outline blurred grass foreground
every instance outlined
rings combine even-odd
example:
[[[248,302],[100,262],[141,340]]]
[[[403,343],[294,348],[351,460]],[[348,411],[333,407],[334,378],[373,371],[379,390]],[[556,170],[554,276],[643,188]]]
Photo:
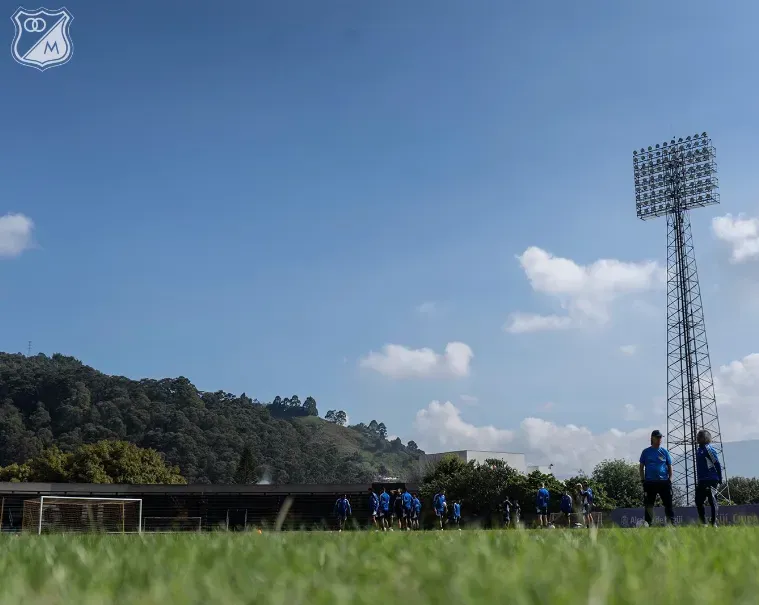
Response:
[[[759,527],[618,530],[464,531],[405,533],[346,532],[342,533],[270,533],[120,536],[25,535],[0,537],[0,604],[49,605],[64,604],[97,605],[131,603],[145,605],[204,604],[310,604],[329,605],[410,602],[417,604],[558,604],[717,603],[735,605],[759,602]]]

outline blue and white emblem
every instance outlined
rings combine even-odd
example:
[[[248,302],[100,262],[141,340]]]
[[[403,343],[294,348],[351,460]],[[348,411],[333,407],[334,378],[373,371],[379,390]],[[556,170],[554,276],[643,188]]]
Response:
[[[69,33],[70,24],[73,19],[72,14],[63,6],[57,10],[50,10],[43,8],[31,11],[19,7],[11,18],[15,27],[15,35],[11,47],[13,59],[22,65],[36,68],[41,71],[64,64],[71,59],[73,52],[73,46]]]

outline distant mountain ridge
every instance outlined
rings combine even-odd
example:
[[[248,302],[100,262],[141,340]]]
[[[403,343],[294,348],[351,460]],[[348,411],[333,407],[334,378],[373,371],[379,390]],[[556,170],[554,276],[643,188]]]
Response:
[[[377,428],[381,423],[344,427],[318,418],[317,402],[310,396],[301,403],[298,397],[278,398],[271,404],[262,404],[243,393],[239,396],[224,392],[201,392],[186,378],[132,380],[124,377],[103,374],[73,358],[58,354],[51,356],[0,353],[0,466],[24,462],[53,444],[68,452],[80,445],[107,439],[123,440],[160,451],[169,464],[178,466],[183,476],[191,483],[232,483],[241,453],[246,445],[252,450],[258,477],[277,483],[365,483],[383,476],[405,477],[412,473],[420,453],[412,442],[408,448],[397,439],[391,442]]]
[[[759,477],[759,439],[755,439],[723,443],[723,455],[728,477]]]

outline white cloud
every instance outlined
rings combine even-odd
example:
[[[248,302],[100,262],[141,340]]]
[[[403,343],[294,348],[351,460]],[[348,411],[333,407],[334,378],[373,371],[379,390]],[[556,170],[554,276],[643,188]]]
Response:
[[[635,405],[629,404],[624,405],[623,419],[627,421],[632,421],[637,420],[641,417]]]
[[[461,396],[460,394],[460,399],[464,404],[471,405],[476,405],[479,401],[478,397],[466,394],[462,394]]]
[[[573,474],[579,469],[589,473],[597,463],[605,459],[620,458],[636,461],[642,449],[648,445],[650,433],[653,428],[664,430],[664,426],[653,426],[662,421],[662,416],[666,411],[666,399],[660,396],[655,398],[651,409],[647,410],[632,404],[626,404],[620,412],[621,419],[651,425],[624,432],[613,428],[606,431],[594,433],[587,428],[571,424],[561,425],[534,417],[525,418],[514,430],[472,424],[465,420],[460,409],[450,402],[433,401],[425,408],[418,411],[413,424],[415,441],[427,452],[463,449],[521,452],[526,454],[528,464],[554,464],[558,477]],[[714,379],[723,442],[759,438],[759,352],[717,368]]]
[[[430,302],[425,302],[421,304],[416,307],[416,311],[421,314],[426,315],[430,315],[434,314],[437,310],[437,304],[433,301],[428,301]]]
[[[28,249],[32,246],[32,232],[34,228],[34,224],[32,220],[21,214],[7,214],[0,217],[0,258],[4,257],[11,258],[19,256],[22,252]]]
[[[637,350],[637,346],[635,345],[624,345],[619,347],[620,352],[626,355],[630,355],[630,356],[635,354]]]
[[[571,327],[572,321],[569,316],[544,315],[521,313],[516,312],[511,315],[509,321],[504,327],[505,331],[515,334],[540,331],[550,331],[563,329]]]
[[[463,342],[452,342],[447,344],[444,354],[437,354],[431,348],[411,349],[401,345],[389,344],[384,346],[381,352],[371,352],[359,361],[361,367],[373,370],[388,377],[397,379],[410,378],[443,377],[465,377],[469,375],[471,361],[474,355],[471,348]]]
[[[517,257],[534,291],[547,295],[555,299],[567,313],[561,316],[518,313],[512,314],[505,330],[514,333],[562,329],[587,322],[603,323],[609,320],[611,304],[622,295],[647,291],[664,284],[666,271],[653,261],[629,263],[613,259],[601,259],[587,266],[579,265],[572,260],[555,256],[544,250],[533,246]]]
[[[712,219],[712,228],[715,236],[730,245],[731,251],[731,262],[740,263],[759,256],[759,218],[746,218],[742,213],[735,217],[730,214]]]
[[[714,383],[723,441],[732,441],[759,438],[759,353],[755,353],[720,367],[715,373]]]
[[[492,426],[476,426],[464,420],[459,409],[450,402],[432,401],[427,407],[419,411],[414,419],[415,440],[421,448],[428,452],[464,449],[517,452],[525,452],[528,464],[554,464],[554,471],[560,476],[575,474],[581,469],[589,474],[597,463],[605,459],[618,458],[637,460],[641,450],[648,445],[651,428],[642,428],[627,432],[611,429],[602,433],[592,433],[589,429],[574,425],[560,425],[538,418],[531,417],[523,419],[517,430],[500,429]]]

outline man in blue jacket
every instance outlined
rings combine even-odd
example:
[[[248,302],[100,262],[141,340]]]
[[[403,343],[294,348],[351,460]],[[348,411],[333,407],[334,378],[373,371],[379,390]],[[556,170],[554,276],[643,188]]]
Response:
[[[697,509],[701,523],[706,526],[704,500],[708,498],[711,509],[711,524],[716,527],[717,523],[718,506],[715,492],[715,488],[722,483],[722,469],[717,452],[711,444],[711,433],[706,430],[700,430],[697,434],[698,447],[696,453],[697,483],[695,496]]]
[[[643,450],[640,457],[639,471],[644,493],[645,520],[648,525],[653,524],[653,509],[658,495],[665,509],[666,516],[670,524],[674,525],[675,521],[673,508],[672,477],[672,460],[668,451],[661,446],[662,434],[659,430],[654,430],[651,435],[651,446]]]
[[[567,523],[567,527],[571,527],[571,516],[573,512],[573,501],[568,489],[566,490],[561,499],[560,504],[560,509],[564,516]]]

